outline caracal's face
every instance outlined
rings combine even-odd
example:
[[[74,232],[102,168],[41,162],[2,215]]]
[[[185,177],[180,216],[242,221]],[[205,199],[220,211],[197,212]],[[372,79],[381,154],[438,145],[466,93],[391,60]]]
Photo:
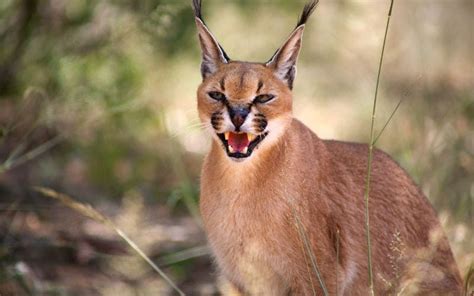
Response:
[[[206,125],[213,136],[213,140],[217,142],[232,160],[244,160],[259,152],[260,148],[266,147],[270,149],[272,144],[281,136],[292,118],[292,100],[291,91],[283,81],[275,76],[274,70],[261,63],[231,62],[220,65],[216,72],[204,79],[198,90],[198,110],[201,121]]]
[[[204,80],[198,90],[198,110],[201,121],[210,128],[215,140],[224,150],[229,158],[233,160],[246,160],[266,149],[270,149],[277,139],[283,135],[291,120],[292,114],[292,98],[291,91],[296,74],[296,62],[301,46],[301,41],[306,21],[316,6],[316,1],[308,3],[305,7],[296,27],[283,45],[276,52],[267,63],[250,63],[231,60],[203,22],[201,12],[201,0],[194,0],[193,2],[199,41],[202,51],[201,73]]]

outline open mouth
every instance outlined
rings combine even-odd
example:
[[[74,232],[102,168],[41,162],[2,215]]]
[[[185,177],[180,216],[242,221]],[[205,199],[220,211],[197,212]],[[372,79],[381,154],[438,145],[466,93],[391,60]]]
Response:
[[[253,134],[249,133],[242,133],[224,132],[226,133],[217,134],[223,143],[227,153],[229,157],[238,158],[245,158],[251,155],[256,146],[267,136],[268,132],[258,135]]]

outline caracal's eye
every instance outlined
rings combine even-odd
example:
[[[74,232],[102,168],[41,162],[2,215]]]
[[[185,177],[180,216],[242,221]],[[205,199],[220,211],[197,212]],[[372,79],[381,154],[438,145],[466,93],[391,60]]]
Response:
[[[217,101],[225,101],[226,99],[226,97],[223,93],[215,91],[211,91],[213,92],[209,92],[208,95],[213,99]]]
[[[263,104],[268,102],[275,98],[275,96],[270,94],[263,94],[255,97],[254,102],[259,104]]]

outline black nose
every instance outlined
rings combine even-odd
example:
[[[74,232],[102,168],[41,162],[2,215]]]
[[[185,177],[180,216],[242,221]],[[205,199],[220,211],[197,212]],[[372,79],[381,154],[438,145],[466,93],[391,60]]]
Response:
[[[245,107],[233,107],[229,108],[229,113],[231,120],[235,127],[237,132],[244,122],[250,111],[249,108]]]

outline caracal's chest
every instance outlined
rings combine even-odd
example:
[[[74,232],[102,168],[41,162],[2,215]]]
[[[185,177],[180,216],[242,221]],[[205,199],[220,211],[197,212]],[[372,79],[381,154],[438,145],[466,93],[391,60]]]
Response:
[[[251,289],[252,294],[270,293],[275,296],[285,290],[286,283],[282,278],[285,269],[282,258],[283,254],[278,243],[285,235],[284,230],[288,228],[283,225],[288,222],[288,216],[287,207],[277,204],[278,196],[278,190],[268,190],[268,186],[247,186],[238,180],[234,180],[220,185],[207,186],[202,183],[201,202],[201,211],[209,242],[220,268],[231,281]],[[203,176],[204,181],[207,176]]]

